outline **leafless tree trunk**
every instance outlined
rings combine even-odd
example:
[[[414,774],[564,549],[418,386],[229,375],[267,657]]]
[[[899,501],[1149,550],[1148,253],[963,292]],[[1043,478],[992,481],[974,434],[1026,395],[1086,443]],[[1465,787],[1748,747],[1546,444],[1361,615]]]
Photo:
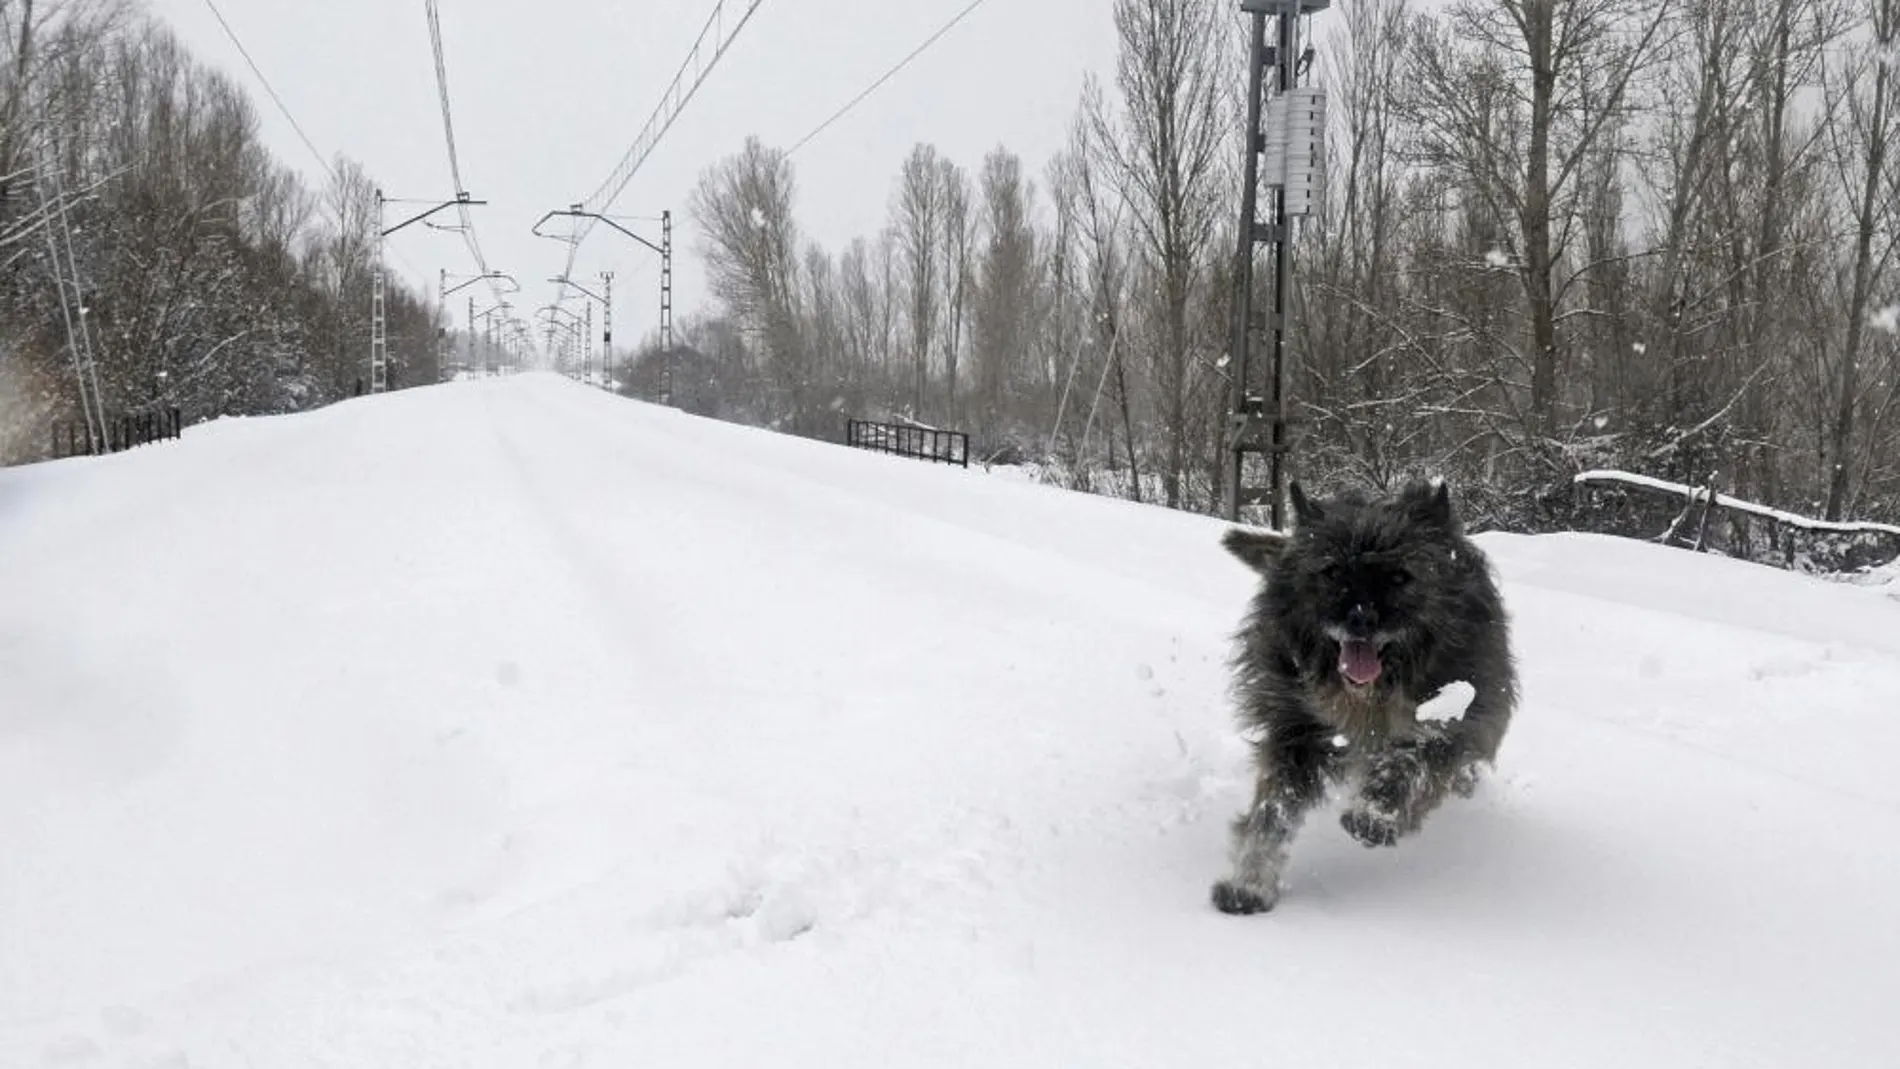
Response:
[[[1654,58],[1671,14],[1673,0],[1640,9],[1617,0],[1456,0],[1439,32],[1422,35],[1415,72],[1421,94],[1415,115],[1422,125],[1432,154],[1461,173],[1517,231],[1517,264],[1528,312],[1529,428],[1537,436],[1554,433],[1558,414],[1561,354],[1559,265],[1568,250],[1569,222],[1577,218],[1581,175],[1599,139],[1624,124],[1633,82]],[[1498,79],[1512,88],[1509,105],[1499,114],[1488,114],[1470,91],[1473,80]]]
[[[1833,385],[1834,412],[1825,455],[1827,484],[1826,519],[1839,520],[1850,503],[1854,445],[1860,410],[1865,403],[1863,370],[1874,287],[1894,262],[1900,217],[1894,191],[1900,187],[1893,156],[1896,128],[1895,81],[1900,60],[1900,0],[1867,0],[1870,41],[1854,49],[1840,89],[1831,96],[1829,111],[1839,117],[1836,126],[1837,174],[1851,205],[1852,257],[1844,339]]]
[[[1190,348],[1197,325],[1190,322],[1190,306],[1197,283],[1203,278],[1221,213],[1228,208],[1221,170],[1231,124],[1222,44],[1230,32],[1225,7],[1214,0],[1116,0],[1115,18],[1120,44],[1115,78],[1124,103],[1118,119],[1099,106],[1092,113],[1094,144],[1108,162],[1130,210],[1136,244],[1156,285],[1157,343],[1151,357],[1165,442],[1164,490],[1169,507],[1180,507],[1191,427],[1188,408],[1192,390]]]
[[[940,246],[947,209],[944,201],[945,186],[940,177],[940,158],[934,146],[918,144],[906,160],[899,177],[893,212],[893,223],[904,261],[909,302],[909,326],[913,365],[913,393],[911,404],[913,418],[925,419],[931,347],[939,313]]]
[[[710,288],[740,322],[763,338],[767,372],[781,398],[780,410],[803,433],[815,416],[809,397],[813,372],[810,348],[802,319],[797,229],[792,210],[795,182],[792,168],[783,151],[767,148],[756,138],[749,138],[741,151],[704,171],[689,200],[689,210],[701,233],[700,250],[706,261]]]
[[[943,231],[940,243],[943,260],[940,273],[943,287],[943,350],[946,369],[946,420],[953,427],[960,422],[961,402],[959,375],[972,270],[971,259],[978,219],[973,209],[970,182],[966,172],[950,160],[940,160],[939,177],[942,185]]]
[[[986,157],[982,178],[982,215],[986,240],[981,254],[977,298],[973,312],[974,354],[980,417],[994,425],[1006,422],[1011,415],[1005,404],[1011,384],[1028,377],[1026,336],[1036,297],[1033,287],[1035,236],[1030,224],[1034,188],[1023,178],[1020,158],[1000,148]]]

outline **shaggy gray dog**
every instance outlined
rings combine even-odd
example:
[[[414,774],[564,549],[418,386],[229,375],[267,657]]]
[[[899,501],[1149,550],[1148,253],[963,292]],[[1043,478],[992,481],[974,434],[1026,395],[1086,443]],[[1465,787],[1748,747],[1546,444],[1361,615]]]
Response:
[[[1464,534],[1444,483],[1416,484],[1383,499],[1350,492],[1325,501],[1309,501],[1296,482],[1290,488],[1295,521],[1290,535],[1231,528],[1223,546],[1263,576],[1234,658],[1240,719],[1255,748],[1256,790],[1252,806],[1233,823],[1230,877],[1213,885],[1212,901],[1223,913],[1244,914],[1268,910],[1277,902],[1289,845],[1305,816],[1335,787],[1350,792],[1341,823],[1350,836],[1368,847],[1390,846],[1415,830],[1449,793],[1472,794],[1480,765],[1494,761],[1518,698],[1507,616],[1487,559]],[[1460,717],[1430,701],[1448,687],[1471,700]]]

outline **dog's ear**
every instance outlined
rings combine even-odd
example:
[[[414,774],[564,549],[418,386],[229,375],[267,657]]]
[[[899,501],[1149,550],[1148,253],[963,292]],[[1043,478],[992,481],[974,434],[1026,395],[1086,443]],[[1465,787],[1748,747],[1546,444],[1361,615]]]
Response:
[[[1404,494],[1409,509],[1418,519],[1453,532],[1458,531],[1459,523],[1451,500],[1448,482],[1441,478],[1434,478],[1426,482],[1413,484]]]
[[[1235,527],[1227,530],[1222,538],[1222,545],[1233,555],[1262,576],[1268,576],[1277,562],[1286,543],[1286,538],[1283,534],[1264,530]]]
[[[1320,508],[1309,500],[1297,479],[1288,483],[1288,491],[1296,525],[1304,526],[1323,517],[1324,513]]]

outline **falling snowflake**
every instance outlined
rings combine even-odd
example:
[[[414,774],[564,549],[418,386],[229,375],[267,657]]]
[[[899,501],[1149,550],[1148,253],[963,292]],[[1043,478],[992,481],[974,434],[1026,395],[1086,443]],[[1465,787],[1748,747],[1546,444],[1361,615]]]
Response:
[[[1595,428],[1600,431],[1605,429],[1610,421],[1608,415],[1600,414],[1595,417],[1593,421]]]
[[[1504,250],[1495,248],[1485,252],[1485,261],[1490,267],[1501,269],[1510,267],[1512,263],[1510,256]]]
[[[1640,355],[1646,353],[1647,347],[1645,343],[1641,342],[1634,342],[1631,347],[1634,352]]]
[[[1900,302],[1873,312],[1869,318],[1869,325],[1877,329],[1890,333],[1900,334]]]

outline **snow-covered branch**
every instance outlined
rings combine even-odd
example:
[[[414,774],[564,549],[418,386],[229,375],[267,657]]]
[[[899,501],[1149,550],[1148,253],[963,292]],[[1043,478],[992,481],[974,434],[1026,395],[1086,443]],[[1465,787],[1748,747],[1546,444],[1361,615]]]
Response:
[[[1871,522],[1838,522],[1816,519],[1717,493],[1713,496],[1715,506],[1754,515],[1783,525],[1809,531],[1843,534],[1871,534],[1900,538],[1900,526]],[[1709,488],[1691,486],[1633,473],[1613,470],[1593,470],[1576,475],[1573,481],[1579,485],[1622,485],[1683,498],[1690,505],[1709,501]]]

